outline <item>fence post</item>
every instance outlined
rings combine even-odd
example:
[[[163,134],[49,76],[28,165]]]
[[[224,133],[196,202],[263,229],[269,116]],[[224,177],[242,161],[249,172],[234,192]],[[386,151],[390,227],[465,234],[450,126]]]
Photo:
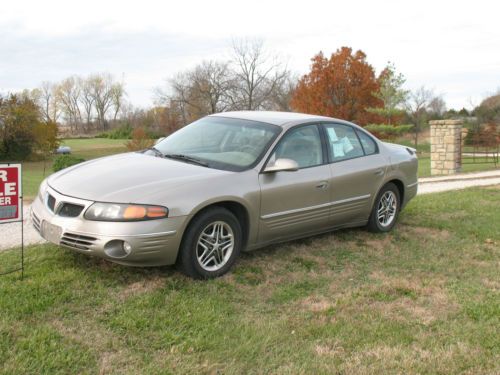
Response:
[[[461,138],[462,120],[434,120],[429,122],[431,134],[431,175],[448,175],[460,172],[461,166]]]

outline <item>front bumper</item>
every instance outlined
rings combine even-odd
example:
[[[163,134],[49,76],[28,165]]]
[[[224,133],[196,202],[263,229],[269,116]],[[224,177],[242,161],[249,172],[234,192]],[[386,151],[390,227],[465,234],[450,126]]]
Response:
[[[170,217],[165,219],[131,222],[106,222],[84,220],[83,215],[87,208],[94,202],[75,198],[64,195],[49,187],[43,196],[37,196],[32,205],[31,214],[34,228],[47,240],[58,245],[66,247],[78,252],[107,259],[116,263],[133,266],[156,266],[174,264],[176,260],[184,229],[188,221],[188,216]],[[77,217],[64,217],[57,214],[60,203],[68,203],[85,207]],[[115,251],[117,246],[122,241],[126,241],[131,247],[130,253]],[[50,206],[55,208],[49,208],[48,199],[49,194],[54,198]]]

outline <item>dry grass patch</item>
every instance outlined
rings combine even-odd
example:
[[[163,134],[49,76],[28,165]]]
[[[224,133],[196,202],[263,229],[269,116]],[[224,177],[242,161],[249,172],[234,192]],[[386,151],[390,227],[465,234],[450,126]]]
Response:
[[[115,351],[107,351],[101,352],[98,365],[98,373],[101,375],[116,373],[116,369],[120,369],[119,373],[133,372],[134,367],[131,363],[129,353],[127,353],[123,350],[119,350]]]
[[[314,346],[314,350],[315,354],[321,357],[327,356],[330,357],[341,357],[345,356],[345,351],[343,347],[341,346],[339,342],[336,341],[332,343],[327,343],[317,344]]]
[[[152,361],[155,365],[155,367],[163,369],[164,373],[195,374],[221,374],[225,365],[205,359],[197,353],[194,353],[193,350],[186,350],[185,352],[181,352],[177,347],[173,346],[168,350],[160,350],[155,353]],[[167,371],[168,368],[171,371]]]
[[[119,344],[119,340],[113,335],[111,331],[104,329],[96,324],[90,322],[95,318],[90,315],[86,321],[72,321],[67,323],[62,320],[55,319],[49,323],[61,335],[71,340],[89,347],[93,347],[99,350],[106,350],[114,344]]]
[[[158,276],[154,276],[154,277],[141,280],[132,283],[126,286],[119,292],[118,297],[121,301],[125,300],[129,297],[151,292],[160,288],[165,285],[165,278]]]
[[[122,339],[114,334],[112,331],[101,326],[94,322],[95,316],[90,315],[84,321],[80,320],[74,320],[70,322],[65,322],[59,319],[55,319],[49,323],[58,333],[70,340],[92,349],[99,356],[98,361],[99,374],[108,374],[113,372],[117,367],[124,371],[128,368],[132,369],[137,365],[138,361],[130,350],[124,348],[124,343]]]
[[[415,276],[411,278],[397,277],[389,276],[379,271],[371,273],[371,278],[378,282],[371,287],[367,295],[371,301],[370,308],[374,308],[380,311],[385,316],[400,320],[407,320],[409,314],[409,318],[418,320],[422,324],[427,325],[439,319],[445,319],[451,314],[458,311],[458,304],[450,298],[446,291],[442,281],[434,279],[423,280]]]
[[[382,236],[384,237],[379,238],[369,239],[365,241],[367,247],[368,247],[376,252],[383,252],[387,250],[392,249],[393,245],[392,243],[393,237],[391,234],[386,234]]]
[[[500,281],[498,280],[494,280],[486,278],[482,279],[482,284],[487,288],[492,290],[493,291],[498,292],[500,289]]]
[[[423,241],[448,240],[451,235],[449,231],[426,227],[417,227],[406,225],[402,225],[398,228],[404,233],[413,237],[419,238]]]
[[[457,210],[453,212],[441,212],[435,213],[435,217],[439,219],[444,221],[453,220],[460,220],[464,219],[466,220],[470,220],[470,214],[468,211],[464,210]]]
[[[299,302],[300,306],[304,309],[311,312],[320,313],[325,312],[334,307],[335,303],[329,300],[324,297],[318,296],[311,296],[304,299]]]
[[[409,347],[381,345],[360,350],[345,358],[338,372],[346,374],[361,374],[398,373],[412,374],[427,373],[441,373],[443,374],[463,372],[460,368],[460,364],[463,357],[480,355],[481,351],[462,342],[450,346],[439,348],[435,348],[430,350],[416,345]],[[471,369],[466,373],[476,374],[485,372],[481,370],[480,362],[475,369]]]

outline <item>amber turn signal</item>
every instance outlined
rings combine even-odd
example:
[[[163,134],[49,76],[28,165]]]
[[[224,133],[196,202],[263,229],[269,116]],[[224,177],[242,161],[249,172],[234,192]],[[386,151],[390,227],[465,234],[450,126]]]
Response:
[[[126,207],[123,213],[123,218],[126,219],[141,219],[145,217],[147,212],[146,208],[143,206],[136,206],[132,205],[127,207]]]
[[[165,217],[168,215],[168,211],[165,207],[157,206],[148,206],[147,209],[146,216],[150,218],[158,218]]]

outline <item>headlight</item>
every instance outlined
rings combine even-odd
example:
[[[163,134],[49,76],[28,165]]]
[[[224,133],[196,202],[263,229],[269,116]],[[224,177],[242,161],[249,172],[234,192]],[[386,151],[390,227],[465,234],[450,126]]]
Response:
[[[48,184],[47,183],[47,178],[41,182],[38,193],[39,200],[40,199],[43,203],[44,199]]]
[[[97,221],[137,221],[159,219],[168,217],[168,208],[161,206],[130,204],[100,203],[93,203],[87,210],[84,215],[85,219]]]

